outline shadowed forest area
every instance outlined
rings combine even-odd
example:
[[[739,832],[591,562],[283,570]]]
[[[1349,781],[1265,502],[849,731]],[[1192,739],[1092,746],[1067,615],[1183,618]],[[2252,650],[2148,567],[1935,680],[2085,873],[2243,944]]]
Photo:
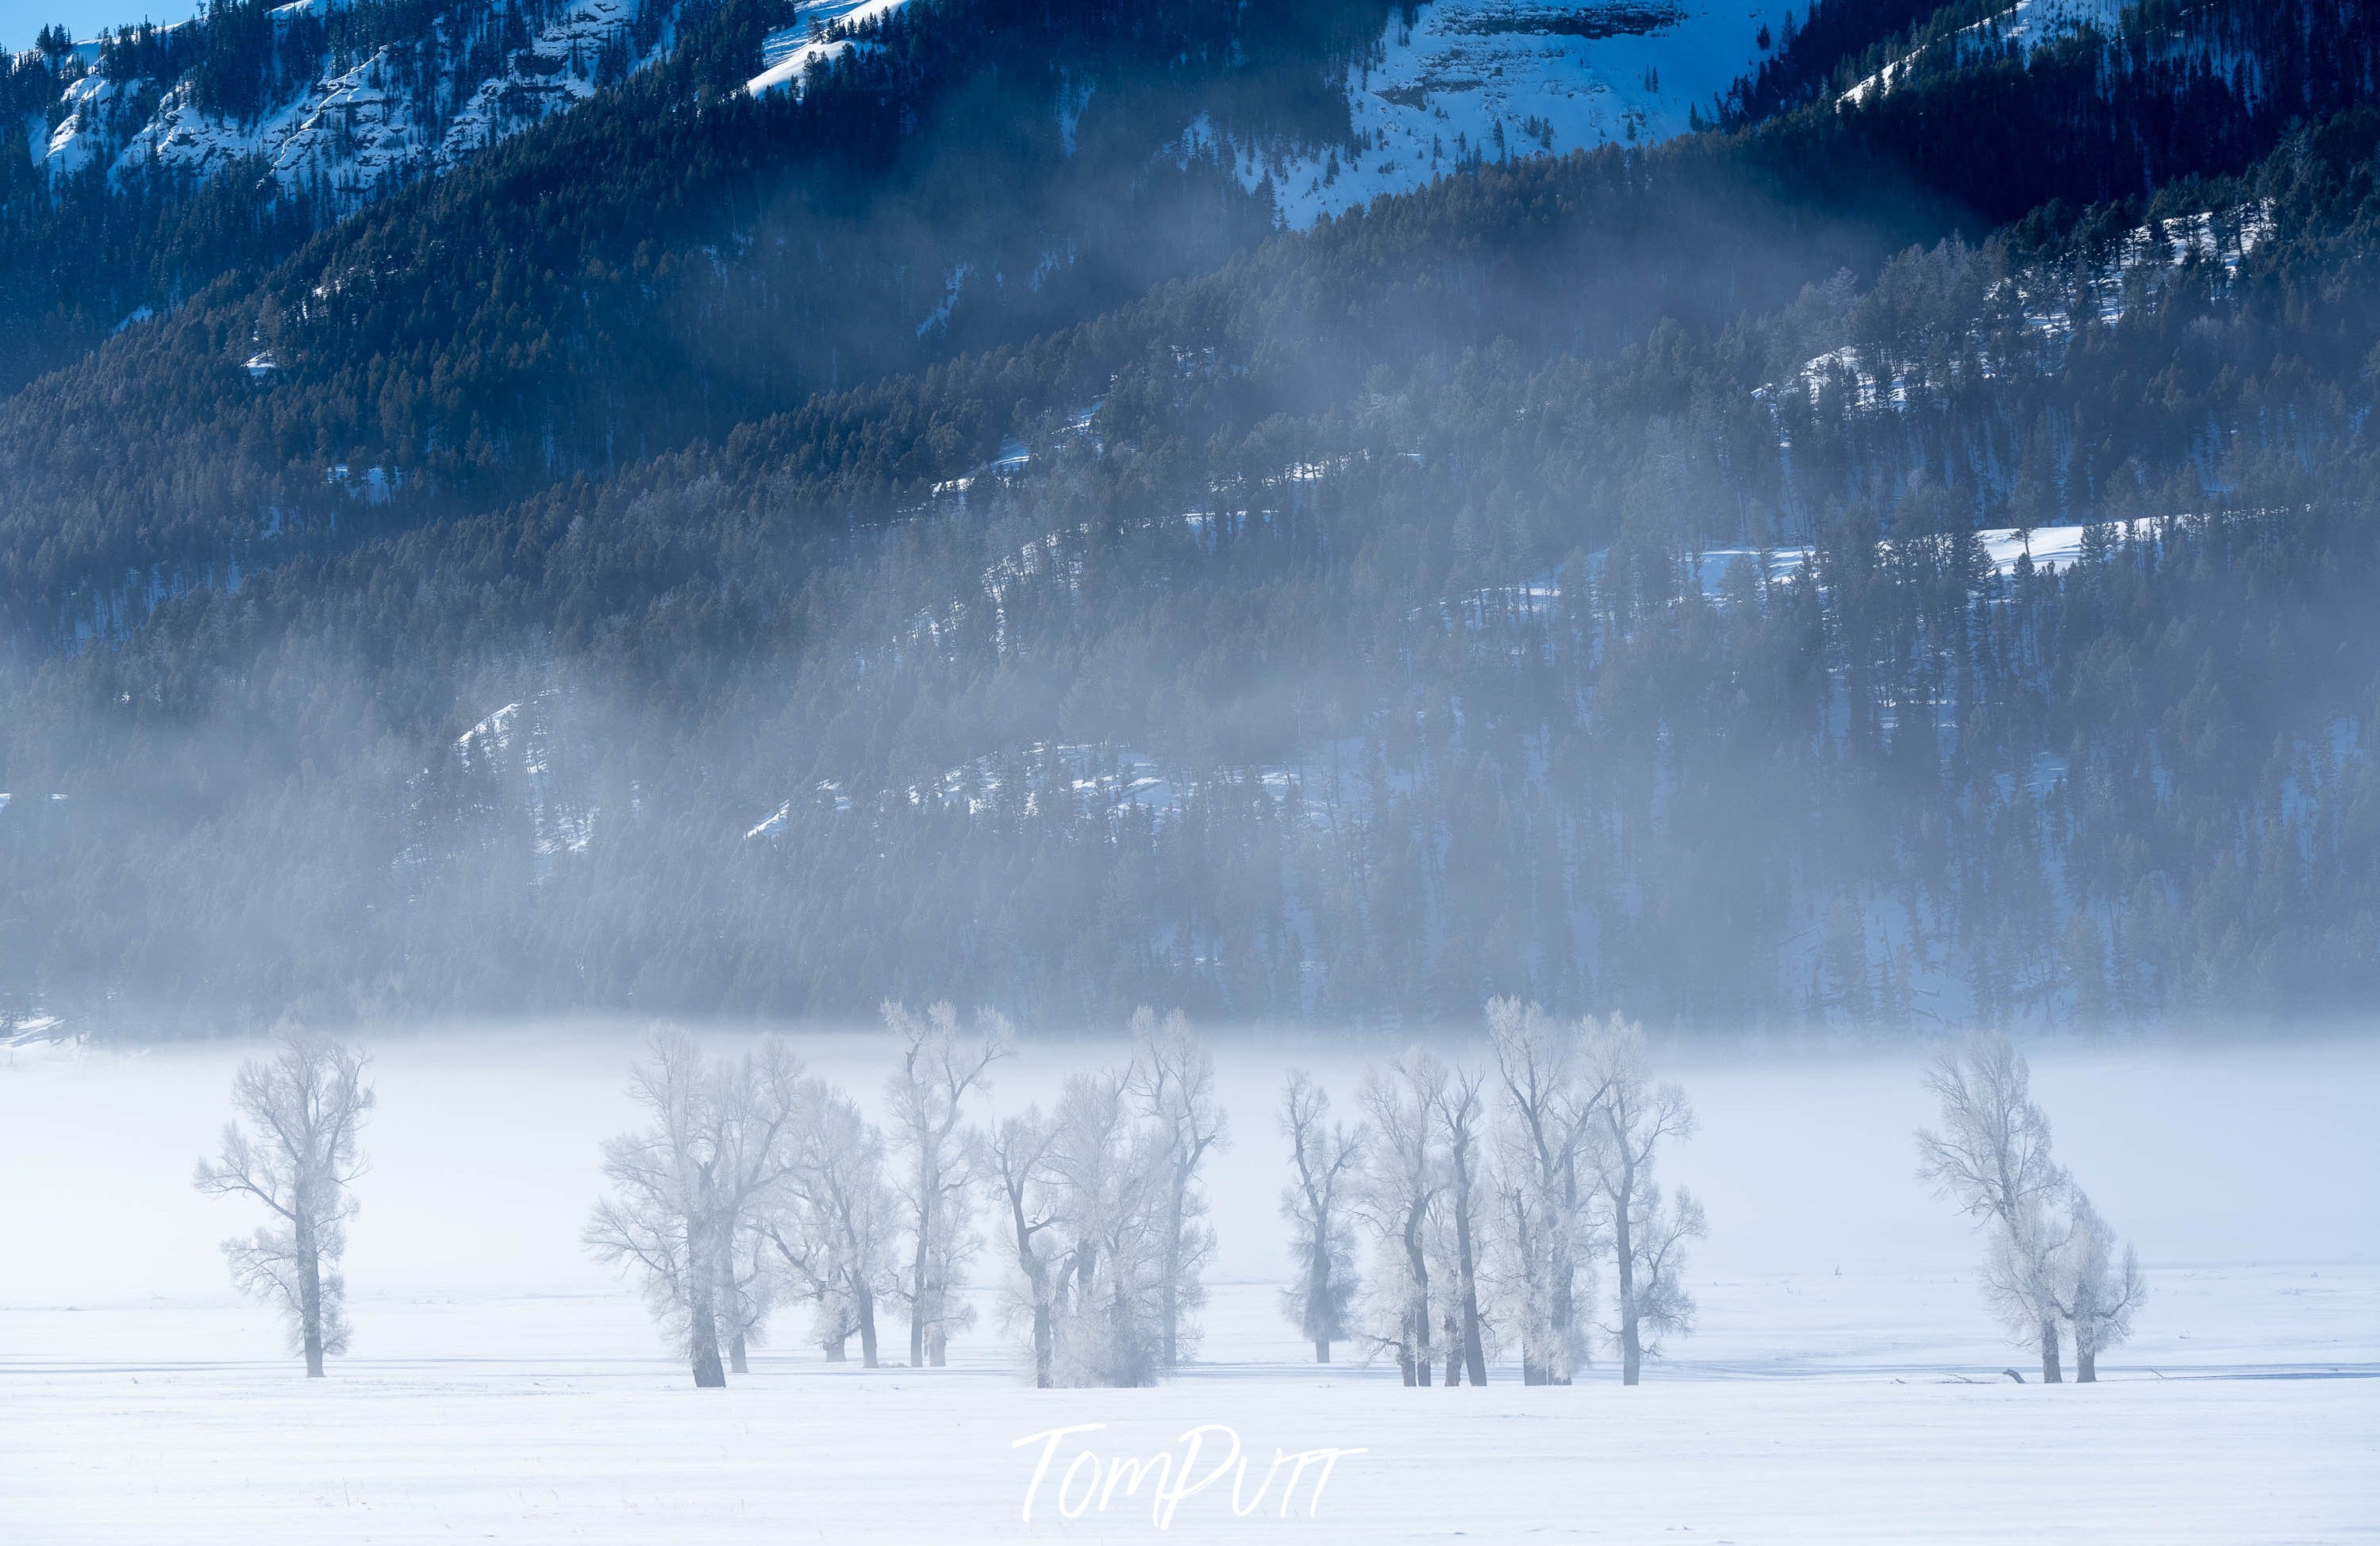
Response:
[[[16,252],[85,220],[150,221],[103,298],[69,296],[12,258],[7,319],[73,352],[0,405],[0,1016],[152,1031],[492,1010],[851,1016],[890,995],[995,1004],[1026,1026],[1087,1024],[1154,1001],[1206,1016],[1407,1027],[1463,1018],[1499,993],[1671,1028],[2131,1025],[2333,1014],[2380,986],[2379,638],[2370,414],[2380,126],[2365,88],[2380,49],[2360,7],[2152,6],[2028,51],[1961,7],[1820,6],[1710,116],[1719,126],[1656,145],[1491,161],[1295,233],[1190,127],[1327,143],[1383,10],[919,5],[791,96],[738,94],[773,14],[735,5],[680,20],[676,51],[460,166],[346,213],[270,201],[230,263],[192,232],[229,193],[30,184],[4,200]],[[94,344],[105,311],[154,297],[167,313]]]

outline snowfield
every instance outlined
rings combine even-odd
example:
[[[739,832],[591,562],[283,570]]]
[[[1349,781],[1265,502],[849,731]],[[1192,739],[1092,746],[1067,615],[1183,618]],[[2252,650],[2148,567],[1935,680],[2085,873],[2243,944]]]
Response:
[[[0,1541],[984,1541],[1054,1539],[1520,1540],[2345,1541],[2380,1536],[2380,1147],[2367,1114],[2380,1049],[2352,1041],[2243,1048],[2136,1041],[2029,1048],[2061,1155],[2144,1259],[2152,1294],[2134,1341],[2107,1357],[2098,1387],[2013,1385],[1996,1370],[2028,1366],[1977,1298],[1978,1239],[1912,1179],[1918,1051],[1671,1050],[1663,1071],[1686,1084],[1702,1126],[1665,1166],[1705,1200],[1713,1231],[1688,1270],[1701,1324],[1627,1391],[1604,1368],[1572,1389],[1525,1389],[1508,1365],[1487,1390],[1406,1392],[1381,1368],[1313,1366],[1276,1299],[1287,1272],[1273,1110],[1284,1068],[1300,1064],[1350,1104],[1361,1057],[1348,1041],[1242,1040],[1218,1045],[1234,1143],[1210,1175],[1220,1242],[1197,1364],[1158,1390],[1036,1392],[1018,1382],[991,1302],[946,1369],[857,1371],[799,1345],[800,1314],[726,1391],[698,1393],[661,1349],[634,1293],[584,1256],[577,1238],[597,1188],[596,1142],[633,1122],[621,1080],[634,1036],[611,1027],[576,1034],[382,1037],[348,1273],[357,1346],[322,1382],[302,1381],[267,1309],[232,1295],[213,1242],[254,1221],[188,1187],[223,1117],[238,1045],[113,1054],[37,1043],[0,1058]],[[1184,1431],[1223,1424],[1251,1457],[1235,1516],[1229,1477],[1179,1499],[1169,1532],[1113,1460],[1183,1455]],[[1112,1043],[1038,1043],[998,1071],[996,1107],[1047,1098],[1067,1069],[1122,1056]],[[807,1059],[872,1106],[886,1065],[880,1039],[805,1038]],[[1281,1514],[1285,1465],[1256,1501],[1277,1451],[1346,1450],[1316,1499],[1312,1465]],[[1024,1520],[1042,1430],[1095,1423],[1061,1440]],[[1194,1481],[1229,1451],[1220,1428],[1204,1436]]]
[[[799,95],[811,64],[827,64],[864,45],[847,33],[880,22],[900,8],[906,0],[797,0],[792,24],[769,31],[762,43],[762,71],[747,81],[746,91],[756,97],[782,90]]]
[[[1738,78],[1756,68],[1795,7],[1779,0],[1428,0],[1392,12],[1370,58],[1352,67],[1345,83],[1355,150],[1232,146],[1238,175],[1252,190],[1269,177],[1283,224],[1299,229],[1387,194],[1419,188],[1474,156],[1487,160],[1655,141],[1687,132],[1695,111],[1707,116]]]

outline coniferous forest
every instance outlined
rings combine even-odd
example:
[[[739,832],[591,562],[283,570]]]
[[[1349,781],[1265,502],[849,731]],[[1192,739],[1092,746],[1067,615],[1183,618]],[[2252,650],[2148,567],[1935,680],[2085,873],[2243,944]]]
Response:
[[[2380,29],[2359,4],[2145,4],[2054,43],[2018,43],[1979,5],[1819,4],[1684,136],[1551,156],[1465,147],[1428,184],[1300,230],[1280,222],[1266,160],[1359,134],[1338,93],[1395,7],[911,0],[791,92],[743,92],[790,6],[727,0],[674,9],[577,100],[451,166],[392,187],[0,164],[0,1016],[202,1029],[473,1010],[860,1016],[885,997],[987,1004],[1028,1025],[1072,1026],[1156,1002],[1201,1016],[1400,1028],[1471,1017],[1495,995],[1683,1029],[2170,1024],[2341,1015],[2380,991],[2380,464],[2370,421],[2380,348]],[[364,6],[304,32],[235,3],[186,28],[15,55],[0,104],[55,126],[85,77],[153,83],[225,113],[427,23]]]

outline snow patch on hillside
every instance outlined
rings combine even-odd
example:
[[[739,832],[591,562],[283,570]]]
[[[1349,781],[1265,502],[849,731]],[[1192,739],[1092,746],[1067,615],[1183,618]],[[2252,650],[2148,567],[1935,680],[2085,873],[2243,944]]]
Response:
[[[1408,190],[1471,162],[1663,140],[1688,131],[1693,109],[1706,109],[1762,55],[1761,35],[1780,36],[1791,5],[1785,0],[1438,0],[1418,6],[1411,24],[1393,13],[1369,60],[1350,69],[1347,85],[1354,147],[1217,146],[1207,125],[1193,130],[1189,151],[1226,154],[1251,189],[1270,178],[1281,219],[1299,228],[1389,194]]]
[[[584,853],[594,837],[600,809],[571,775],[557,722],[558,691],[547,688],[528,699],[504,703],[455,738],[450,750],[410,781],[409,818],[420,831],[420,838],[399,858],[400,867],[427,864],[435,846],[431,829],[461,818],[480,846],[491,850],[511,848],[526,856],[536,879],[543,880],[562,855]],[[449,841],[461,834],[451,829],[439,834]]]
[[[756,97],[784,89],[798,97],[807,73],[812,64],[829,64],[849,52],[872,46],[852,34],[893,14],[906,0],[800,0],[792,24],[768,32],[763,41],[762,71],[747,81],[746,91]]]
[[[67,84],[60,98],[66,114],[38,151],[38,157],[54,177],[70,177],[86,169],[101,155],[111,129],[136,108],[142,81],[117,81],[92,73]]]

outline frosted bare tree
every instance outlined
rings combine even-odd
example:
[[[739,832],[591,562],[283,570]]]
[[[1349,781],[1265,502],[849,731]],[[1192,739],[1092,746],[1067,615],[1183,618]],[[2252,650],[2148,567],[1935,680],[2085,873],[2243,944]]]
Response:
[[[1167,1159],[1163,1137],[1135,1118],[1127,1073],[1085,1073],[1069,1078],[1057,1110],[1049,1163],[1056,1182],[1056,1214],[1066,1242],[1058,1276],[1054,1379],[1063,1384],[1136,1386],[1153,1383],[1161,1368],[1159,1320],[1162,1296]]]
[[[899,1202],[885,1177],[885,1141],[848,1095],[819,1079],[811,1079],[803,1091],[805,1116],[795,1136],[794,1160],[775,1205],[761,1217],[766,1237],[796,1292],[815,1305],[814,1333],[832,1360],[844,1357],[848,1337],[857,1335],[864,1368],[880,1367],[878,1308],[897,1282],[894,1256]]]
[[[682,1030],[657,1031],[632,1075],[630,1094],[652,1119],[649,1128],[606,1141],[602,1169],[613,1192],[599,1203],[582,1237],[599,1260],[637,1267],[649,1308],[686,1356],[698,1388],[719,1388],[727,1382],[722,1347],[730,1351],[748,1309],[727,1299],[738,1274],[735,1260],[747,1250],[793,1166],[795,1129],[804,1109],[803,1068],[788,1049],[773,1039],[742,1058],[706,1063],[696,1041]]]
[[[1986,1222],[1986,1252],[1980,1283],[1985,1304],[2018,1341],[2043,1346],[2045,1382],[2058,1382],[2057,1327],[2060,1319],[2058,1299],[2058,1276],[2072,1231],[2072,1221],[2055,1205],[2059,1199],[2024,1203],[2012,1217]]]
[[[1475,1387],[1487,1383],[1487,1359],[1480,1309],[1479,1264],[1483,1204],[1487,1192],[1486,1107],[1482,1095],[1486,1076],[1477,1070],[1439,1066],[1423,1075],[1431,1090],[1432,1111],[1446,1164],[1446,1224],[1450,1234],[1454,1274],[1448,1323],[1457,1339],[1463,1372]],[[1449,1349],[1448,1383],[1454,1383],[1455,1349]],[[1424,1053],[1425,1065],[1438,1061]]]
[[[1386,1069],[1368,1071],[1360,1096],[1373,1132],[1355,1207],[1376,1236],[1378,1266],[1367,1287],[1373,1345],[1394,1353],[1404,1385],[1427,1387],[1433,1382],[1433,1309],[1430,1246],[1437,1209],[1445,1188],[1444,1166],[1435,1138],[1435,1101],[1444,1069],[1433,1060],[1410,1052]]]
[[[1685,1243],[1706,1234],[1703,1211],[1682,1187],[1667,1206],[1654,1175],[1660,1148],[1669,1140],[1691,1138],[1695,1125],[1682,1089],[1674,1083],[1654,1081],[1649,1075],[1642,1029],[1615,1014],[1594,1036],[1587,1056],[1589,1082],[1599,1091],[1595,1106],[1593,1158],[1596,1184],[1615,1272],[1614,1322],[1609,1329],[1621,1355],[1623,1384],[1640,1383],[1643,1361],[1667,1335],[1691,1332],[1695,1306],[1681,1284]]]
[[[358,1207],[347,1188],[362,1168],[357,1146],[358,1129],[377,1098],[364,1078],[369,1057],[353,1047],[298,1030],[279,1035],[270,1057],[244,1062],[234,1078],[233,1105],[255,1133],[233,1120],[223,1130],[218,1159],[198,1164],[193,1185],[208,1196],[245,1196],[262,1205],[270,1217],[252,1236],[222,1242],[234,1281],[243,1291],[275,1305],[284,1314],[292,1352],[303,1354],[307,1378],[323,1377],[325,1357],[346,1352],[350,1333],[344,1313],[345,1281],[339,1268],[346,1243],[346,1224]]]
[[[1151,1010],[1143,1006],[1131,1019],[1135,1046],[1133,1080],[1144,1112],[1164,1142],[1167,1175],[1163,1235],[1165,1255],[1160,1312],[1161,1361],[1168,1369],[1176,1366],[1187,1346],[1186,1317],[1204,1304],[1203,1268],[1214,1249],[1214,1231],[1203,1222],[1208,1205],[1197,1177],[1209,1151],[1228,1146],[1227,1117],[1215,1102],[1213,1056],[1178,1010],[1168,1015],[1160,1027]]]
[[[730,1373],[748,1373],[748,1351],[764,1341],[767,1323],[776,1307],[778,1277],[765,1236],[754,1219],[738,1218],[722,1258],[717,1305],[720,1334]]]
[[[1029,1326],[1029,1348],[1036,1386],[1046,1390],[1055,1383],[1061,1270],[1059,1175],[1050,1161],[1059,1127],[1032,1106],[1021,1116],[1005,1118],[977,1138],[977,1167],[995,1190],[1002,1218],[1002,1233],[1017,1272],[1015,1291],[1012,1297],[1018,1318]]]
[[[1293,1180],[1281,1194],[1281,1214],[1293,1225],[1293,1257],[1299,1272],[1283,1295],[1284,1310],[1314,1345],[1317,1363],[1330,1362],[1330,1343],[1350,1337],[1350,1313],[1356,1288],[1351,1214],[1365,1140],[1364,1129],[1329,1121],[1329,1095],[1301,1070],[1288,1075],[1280,1123],[1282,1135],[1290,1140]]]
[[[1500,1194],[1503,1240],[1512,1258],[1519,1311],[1524,1383],[1569,1384],[1585,1356],[1580,1288],[1594,1190],[1589,1174],[1597,1134],[1594,1120],[1607,1091],[1586,1045],[1594,1023],[1563,1024],[1535,1005],[1506,997],[1489,1002],[1488,1018],[1499,1075]]]
[[[2014,1305],[2040,1351],[2043,1381],[2058,1383],[2061,1377],[2054,1254],[2064,1246],[2065,1233],[2055,1226],[2053,1215],[2070,1182],[2052,1157],[2049,1123],[2029,1094],[2029,1069],[2009,1039],[1999,1033],[1978,1033],[1961,1047],[1940,1047],[1928,1062],[1923,1086],[1939,1101],[1941,1128],[1918,1131],[1919,1177],[1964,1212],[1984,1222],[1991,1236],[1985,1281],[1986,1299],[2004,1315],[2015,1319]]]
[[[2070,1187],[2067,1199],[2070,1224],[2058,1264],[2053,1295],[2074,1336],[2077,1382],[2096,1382],[2096,1355],[2130,1337],[2133,1317],[2145,1299],[2145,1284],[2133,1247],[2124,1245],[2119,1257],[2115,1234],[2080,1188]]]
[[[1010,1051],[1013,1038],[1007,1020],[993,1011],[978,1011],[972,1035],[963,1034],[958,1015],[949,1003],[937,1003],[918,1016],[896,1002],[887,1002],[880,1012],[898,1050],[898,1064],[885,1089],[893,1146],[900,1159],[900,1191],[911,1251],[903,1293],[910,1312],[910,1366],[944,1365],[949,1336],[972,1321],[972,1311],[960,1297],[965,1264],[974,1248],[969,1147],[964,1129],[967,1098],[989,1088],[987,1070]]]

